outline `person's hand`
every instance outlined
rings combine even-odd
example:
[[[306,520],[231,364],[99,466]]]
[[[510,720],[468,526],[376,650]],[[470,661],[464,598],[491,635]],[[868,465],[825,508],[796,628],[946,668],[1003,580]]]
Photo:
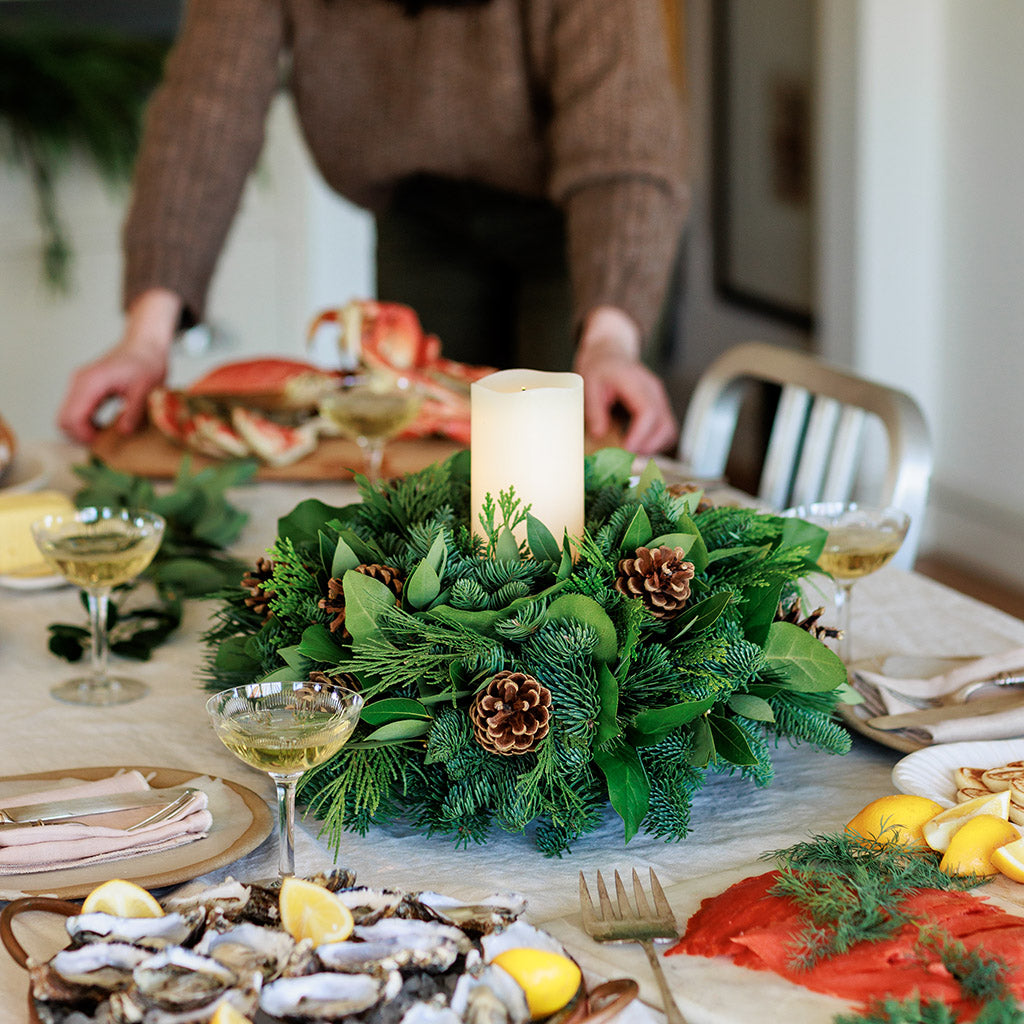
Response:
[[[101,406],[110,398],[120,399],[121,407],[116,420],[116,430],[128,435],[141,425],[149,392],[165,380],[167,369],[168,355],[181,312],[181,300],[174,293],[161,289],[153,289],[140,295],[129,309],[122,338],[111,350],[96,360],[78,369],[73,376],[58,415],[58,425],[69,439],[86,445],[94,439],[98,430],[94,417]]]
[[[612,427],[612,409],[617,406],[624,408],[630,418],[622,443],[625,448],[639,454],[653,454],[675,445],[678,439],[678,427],[663,382],[640,361],[640,339],[638,326],[625,312],[613,307],[598,307],[587,318],[574,361],[574,369],[584,378],[584,400],[586,428],[593,437],[603,437]]]

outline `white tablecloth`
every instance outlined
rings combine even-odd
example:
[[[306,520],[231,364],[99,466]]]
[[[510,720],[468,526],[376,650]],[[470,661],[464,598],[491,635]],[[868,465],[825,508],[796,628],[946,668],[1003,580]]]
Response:
[[[637,947],[596,947],[578,928],[578,874],[618,869],[654,867],[669,893],[681,925],[702,896],[714,894],[733,878],[759,870],[755,863],[762,852],[785,847],[813,833],[838,829],[868,800],[893,790],[889,772],[901,754],[856,736],[852,753],[842,758],[780,743],[776,755],[776,783],[764,790],[733,776],[712,776],[693,802],[692,833],[683,843],[666,843],[640,834],[624,847],[620,821],[610,812],[602,828],[580,840],[568,856],[546,859],[526,838],[497,832],[486,845],[457,850],[447,838],[426,838],[400,825],[344,838],[338,863],[354,869],[362,885],[441,890],[466,899],[512,889],[528,896],[528,916],[566,940],[585,968],[596,975],[638,977],[645,996],[658,1003],[643,955]],[[75,708],[55,702],[47,692],[69,669],[46,651],[48,622],[81,620],[83,614],[73,589],[32,593],[0,591],[0,671],[3,717],[0,739],[0,776],[90,765],[141,764],[187,769],[235,780],[273,799],[268,777],[237,762],[211,733],[203,707],[207,695],[197,674],[203,652],[196,640],[212,608],[207,602],[189,602],[183,628],[146,663],[131,663],[130,670],[152,687],[143,701],[110,709]],[[853,625],[858,658],[892,654],[975,655],[1024,644],[1024,623],[917,575],[890,568],[860,582],[854,590]],[[752,997],[731,966],[680,956],[668,961],[689,1024],[764,1020],[764,998],[775,1000],[771,1019],[828,1021],[841,1003],[800,993],[764,974],[753,976],[757,991]],[[274,538],[277,518],[307,496],[342,505],[356,498],[352,485],[262,484],[233,492],[232,500],[253,514],[238,548],[255,559]],[[24,1022],[27,977],[0,949],[0,1021]],[[296,850],[297,871],[304,874],[332,866],[332,854],[318,838],[318,821],[299,822]],[[276,874],[276,846],[273,836],[250,855],[212,877],[264,878]],[[23,942],[27,945],[52,943],[52,930],[34,918],[25,922]],[[52,481],[70,493],[76,482],[64,472]],[[76,456],[73,449],[59,449],[62,459]]]

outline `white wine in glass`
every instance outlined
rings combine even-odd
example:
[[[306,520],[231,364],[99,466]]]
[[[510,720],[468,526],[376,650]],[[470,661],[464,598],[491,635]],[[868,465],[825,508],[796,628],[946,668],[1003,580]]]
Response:
[[[294,874],[294,807],[297,782],[306,770],[324,763],[344,746],[357,724],[364,700],[358,693],[344,686],[316,681],[264,680],[223,691],[209,698],[206,707],[217,736],[230,752],[248,765],[268,773],[275,782],[278,801],[279,839],[279,874],[283,877]]]
[[[410,379],[381,371],[359,371],[347,375],[339,388],[324,397],[319,406],[320,415],[344,436],[356,442],[364,453],[366,474],[371,481],[379,479],[386,444],[416,419],[423,396]]]
[[[902,545],[910,525],[910,517],[900,509],[867,506],[851,502],[821,502],[789,509],[786,513],[826,529],[827,537],[818,563],[822,570],[831,574],[836,583],[835,601],[841,635],[838,653],[846,666],[852,663],[852,648],[850,631],[852,586],[857,580],[880,569],[893,559]]]
[[[140,681],[110,674],[107,667],[108,655],[107,623],[110,593],[114,587],[131,581],[150,564],[160,545],[165,529],[165,520],[155,513],[122,508],[88,507],[71,514],[46,516],[32,524],[33,537],[44,559],[70,582],[85,590],[88,598],[92,639],[90,675],[69,680],[52,689],[51,694],[63,702],[94,706],[104,706],[125,703],[139,698],[147,692],[147,686]]]

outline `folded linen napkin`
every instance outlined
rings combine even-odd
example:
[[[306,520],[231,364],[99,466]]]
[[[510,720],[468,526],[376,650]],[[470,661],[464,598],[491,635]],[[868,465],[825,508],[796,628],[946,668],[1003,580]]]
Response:
[[[0,875],[23,874],[67,868],[120,859],[166,850],[202,838],[212,826],[212,816],[207,809],[208,795],[201,790],[169,819],[131,831],[127,830],[157,810],[152,806],[88,816],[87,823],[65,822],[0,829]],[[150,789],[147,781],[138,771],[117,774],[105,779],[50,788],[0,799],[0,808],[59,799],[106,795]]]
[[[887,714],[895,715],[920,710],[918,705],[901,698],[900,694],[915,698],[934,698],[950,694],[968,683],[995,678],[1000,674],[1024,672],[1024,648],[1019,647],[1001,653],[970,659],[957,659],[954,668],[923,677],[914,677],[857,669],[859,681],[873,685]],[[916,737],[938,743],[972,740],[1002,739],[1024,736],[1024,687],[1007,693],[1008,706],[1004,710],[916,725],[912,731]],[[1013,703],[1010,692],[1018,692],[1021,703]],[[882,666],[892,672],[893,658]],[[996,691],[990,688],[984,692],[985,697],[993,695]]]

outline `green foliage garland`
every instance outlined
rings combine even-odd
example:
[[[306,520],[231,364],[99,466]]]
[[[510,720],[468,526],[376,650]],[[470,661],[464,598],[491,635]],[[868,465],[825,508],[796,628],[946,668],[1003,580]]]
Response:
[[[218,689],[270,676],[301,679],[315,671],[355,676],[367,703],[350,744],[326,765],[307,774],[301,791],[338,847],[344,828],[361,831],[402,814],[424,832],[448,835],[460,842],[484,841],[494,826],[519,833],[531,825],[538,848],[557,855],[599,824],[608,801],[622,818],[627,842],[639,829],[678,841],[688,832],[691,801],[707,772],[739,772],[764,786],[772,779],[770,744],[781,735],[839,754],[849,749],[849,737],[832,719],[846,681],[843,665],[818,639],[792,623],[775,621],[776,608],[817,565],[825,533],[805,522],[724,506],[697,513],[698,494],[672,495],[653,463],[636,485],[630,482],[631,455],[608,448],[586,459],[586,536],[577,539],[577,559],[508,491],[485,505],[479,537],[469,529],[469,457],[467,452],[402,479],[373,485],[360,477],[361,502],[337,509],[308,499],[279,521],[267,590],[272,615],[264,622],[246,604],[240,587],[224,592],[208,634],[208,688]],[[475,694],[502,668],[531,674],[552,693],[551,729],[531,752],[515,757],[489,753],[474,740],[467,709]],[[666,622],[615,588],[619,560],[662,544],[681,548],[696,570],[682,613]],[[343,580],[346,632],[327,628],[335,613],[319,608],[330,578]],[[394,567],[405,576],[401,596],[355,567],[374,563]],[[516,543],[511,528],[525,522],[527,544]]]

